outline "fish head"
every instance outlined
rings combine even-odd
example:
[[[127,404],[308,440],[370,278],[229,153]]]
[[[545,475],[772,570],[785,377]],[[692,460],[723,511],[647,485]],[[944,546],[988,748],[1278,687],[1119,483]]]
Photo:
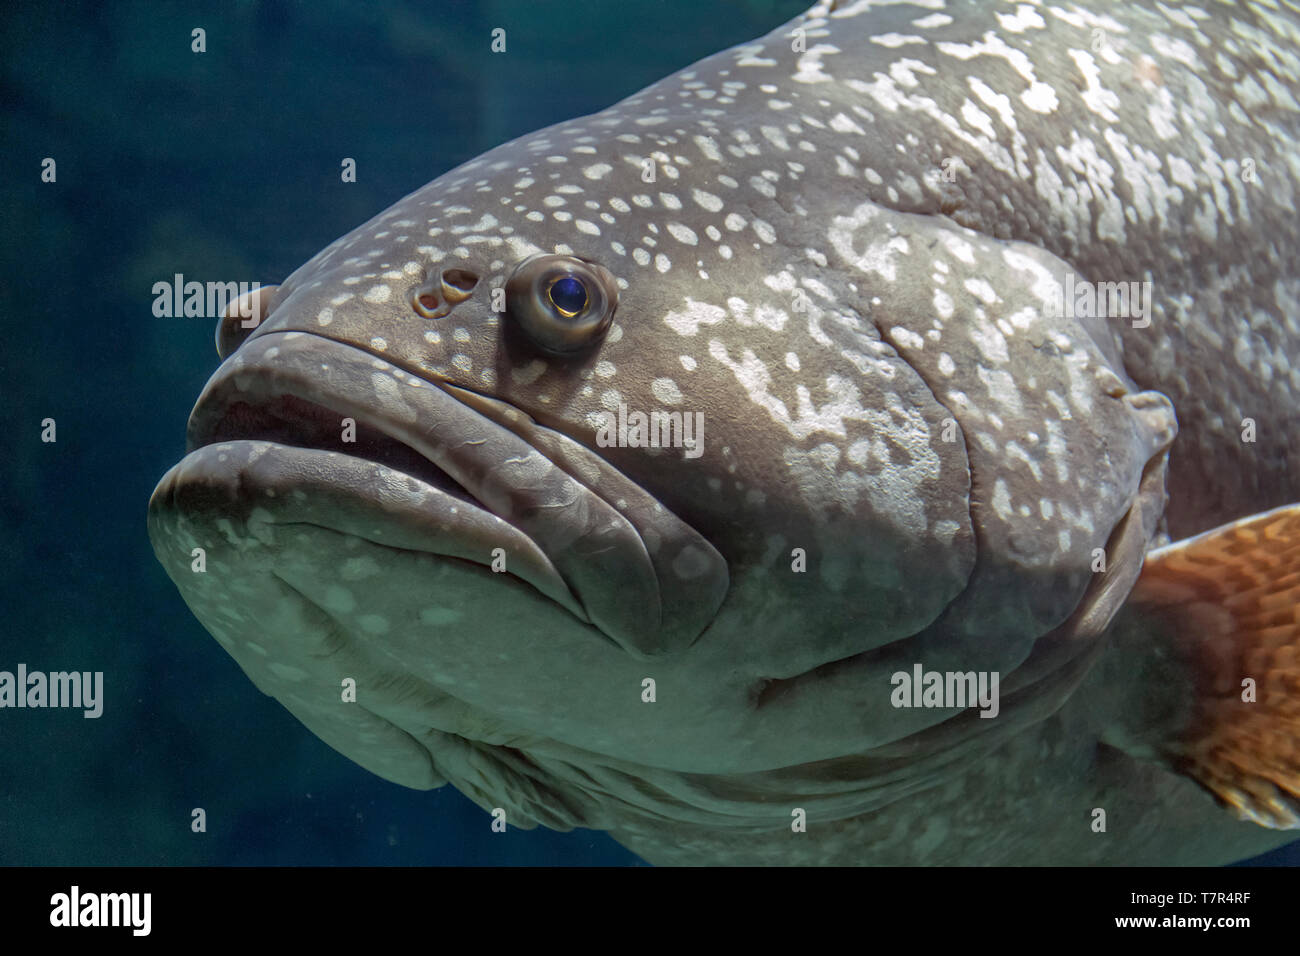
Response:
[[[898,745],[951,714],[891,710],[889,674],[918,660],[938,669],[1015,671],[1041,638],[1088,611],[1107,620],[1125,590],[1097,588],[1097,553],[1136,573],[1162,497],[1164,457],[1175,428],[1169,403],[1132,385],[1105,324],[1051,313],[1065,267],[1038,249],[973,233],[946,220],[843,201],[833,168],[780,160],[694,113],[663,111],[645,125],[632,102],[513,141],[434,181],[328,247],[254,304],[255,323],[226,316],[217,336],[224,358],[189,419],[189,454],[159,484],[149,514],[154,546],[195,613],[257,683],[333,746],[380,775],[416,787],[451,781],[486,807],[510,791],[525,818],[557,826],[601,820],[594,784],[562,786],[539,765],[620,767],[623,773],[759,773]],[[1121,554],[1106,549],[1139,502],[1146,508]]]

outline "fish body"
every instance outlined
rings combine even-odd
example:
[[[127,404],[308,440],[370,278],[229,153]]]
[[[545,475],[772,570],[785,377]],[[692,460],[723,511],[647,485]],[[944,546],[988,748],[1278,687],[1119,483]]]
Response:
[[[1300,20],[1292,8],[1095,4],[1087,11],[1025,4],[823,2],[770,35],[708,58],[599,113],[526,135],[445,174],[323,250],[276,288],[242,299],[217,330],[221,364],[190,416],[188,455],[159,482],[148,516],[155,551],[196,615],[252,678],[330,745],[383,777],[416,788],[450,784],[512,825],[600,828],[655,863],[1222,863],[1278,846],[1297,821],[1296,671],[1300,448],[1300,152]]]

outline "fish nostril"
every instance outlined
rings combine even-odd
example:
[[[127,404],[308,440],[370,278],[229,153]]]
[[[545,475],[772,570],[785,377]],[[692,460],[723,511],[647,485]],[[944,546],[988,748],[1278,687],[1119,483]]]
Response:
[[[441,278],[443,286],[449,290],[454,290],[466,294],[470,293],[478,283],[479,277],[475,274],[464,269],[454,268],[443,271]]]
[[[436,292],[431,290],[427,286],[415,289],[411,295],[411,304],[415,312],[425,318],[433,319],[440,318],[446,315],[449,309]]]
[[[435,278],[430,277],[411,292],[411,305],[416,312],[425,318],[436,319],[445,317],[455,306],[469,298],[479,279],[477,275],[467,270],[457,268],[444,270]]]

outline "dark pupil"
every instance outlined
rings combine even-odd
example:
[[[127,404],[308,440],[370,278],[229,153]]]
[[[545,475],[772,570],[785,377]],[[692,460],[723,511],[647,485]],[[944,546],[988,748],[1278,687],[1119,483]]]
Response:
[[[580,280],[572,276],[564,276],[551,285],[549,294],[552,301],[558,308],[567,313],[578,313],[587,305],[587,295],[585,287]]]

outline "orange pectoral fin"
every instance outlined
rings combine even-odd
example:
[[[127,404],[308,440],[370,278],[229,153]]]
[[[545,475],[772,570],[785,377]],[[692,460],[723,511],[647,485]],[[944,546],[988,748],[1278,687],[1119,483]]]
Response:
[[[1129,602],[1147,620],[1158,621],[1170,641],[1171,652],[1186,659],[1195,696],[1188,720],[1173,739],[1161,740],[1156,747],[1175,769],[1195,779],[1243,819],[1277,830],[1300,828],[1300,504],[1292,504],[1236,522],[1150,553]]]

